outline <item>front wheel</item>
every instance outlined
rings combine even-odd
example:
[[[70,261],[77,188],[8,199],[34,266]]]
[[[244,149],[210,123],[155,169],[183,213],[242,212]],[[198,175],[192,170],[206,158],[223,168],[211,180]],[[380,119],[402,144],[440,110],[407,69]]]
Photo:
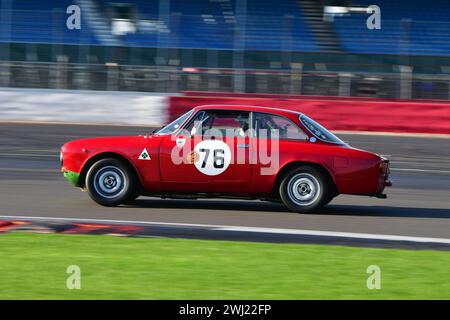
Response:
[[[325,205],[330,197],[331,188],[325,176],[320,171],[313,167],[307,166],[303,166],[290,171],[281,182],[279,192],[283,203],[292,211],[300,213],[309,213]]]
[[[111,158],[100,160],[92,165],[88,171],[86,177],[86,185],[88,193],[93,200],[98,203],[105,206],[116,206],[125,202],[132,198],[135,193],[134,187],[135,187],[133,176],[128,167],[122,161]]]

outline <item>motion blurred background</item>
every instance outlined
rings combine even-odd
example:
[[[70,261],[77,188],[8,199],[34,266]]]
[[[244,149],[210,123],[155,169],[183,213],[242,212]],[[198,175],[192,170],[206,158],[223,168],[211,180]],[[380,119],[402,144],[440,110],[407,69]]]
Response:
[[[431,238],[450,240],[450,0],[333,0],[325,1],[299,0],[0,0],[0,215],[0,234],[15,225],[9,219],[109,219],[156,223],[295,229]],[[353,146],[389,157],[394,185],[387,190],[388,200],[341,195],[325,208],[309,215],[292,214],[279,204],[254,201],[136,199],[134,204],[108,210],[93,203],[86,194],[74,190],[60,175],[59,147],[69,140],[86,137],[145,134],[196,105],[225,103],[281,107],[301,111],[314,118]],[[155,239],[95,238],[60,235],[0,235],[0,298],[140,298],[173,299],[382,298],[450,298],[449,252],[292,245],[231,242]],[[67,266],[76,263],[83,266],[83,289],[76,294],[64,287]],[[383,267],[383,291],[366,289],[366,269],[370,264]],[[409,249],[418,249],[417,244],[404,245]],[[343,245],[339,238],[328,243]]]
[[[249,93],[266,93],[335,96],[353,96],[412,99],[450,99],[450,2],[443,0],[428,1],[416,0],[354,0],[335,0],[323,1],[301,0],[97,0],[2,0],[0,20],[0,87],[78,89],[172,93],[186,90]],[[365,23],[371,15],[366,12],[368,5],[376,5],[380,8],[381,29],[369,29]],[[66,23],[73,12],[66,9],[73,4],[81,8],[81,29],[68,29]]]

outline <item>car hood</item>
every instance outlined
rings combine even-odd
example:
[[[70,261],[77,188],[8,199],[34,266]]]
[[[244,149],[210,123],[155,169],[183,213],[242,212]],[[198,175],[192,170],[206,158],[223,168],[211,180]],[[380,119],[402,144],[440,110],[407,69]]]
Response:
[[[138,146],[144,142],[145,140],[147,145],[153,140],[151,136],[113,136],[109,137],[104,137],[86,138],[69,141],[62,146],[62,151],[68,151],[72,149],[98,149],[102,148],[125,147],[131,147]]]

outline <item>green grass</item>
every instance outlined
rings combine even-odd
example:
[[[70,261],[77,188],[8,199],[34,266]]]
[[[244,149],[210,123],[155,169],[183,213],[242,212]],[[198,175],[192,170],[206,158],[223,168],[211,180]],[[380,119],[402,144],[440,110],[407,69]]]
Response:
[[[0,235],[0,299],[335,299],[389,299],[393,298],[410,299],[450,299],[450,252],[359,248],[332,246],[211,241],[156,238],[124,238],[108,236],[10,233]],[[78,265],[81,269],[81,290],[66,289],[66,270],[69,265]],[[381,290],[368,290],[366,286],[367,275],[366,270],[369,265],[378,265],[381,269]]]

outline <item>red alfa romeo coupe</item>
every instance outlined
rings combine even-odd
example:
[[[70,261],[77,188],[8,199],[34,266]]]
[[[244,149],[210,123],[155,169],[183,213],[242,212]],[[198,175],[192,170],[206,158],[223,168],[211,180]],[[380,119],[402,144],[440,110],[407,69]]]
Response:
[[[216,197],[254,199],[281,201],[292,211],[302,213],[311,212],[327,204],[339,194],[364,195],[385,198],[384,188],[391,185],[389,178],[389,161],[381,156],[351,147],[305,114],[289,110],[251,106],[206,105],[193,108],[171,123],[149,135],[92,138],[70,141],[62,147],[60,160],[64,176],[76,186],[87,190],[91,198],[101,205],[116,206],[135,199],[141,195],[168,198],[189,198]]]

